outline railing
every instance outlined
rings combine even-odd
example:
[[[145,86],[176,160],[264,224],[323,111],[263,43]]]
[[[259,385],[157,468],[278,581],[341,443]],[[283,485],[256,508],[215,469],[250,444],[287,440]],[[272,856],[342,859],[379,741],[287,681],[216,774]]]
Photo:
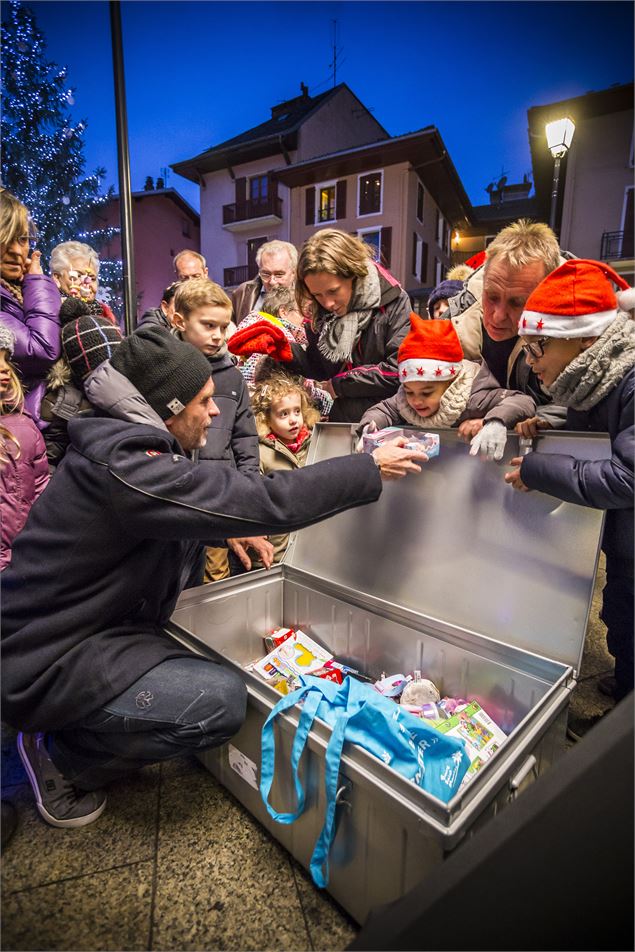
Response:
[[[271,196],[263,200],[247,200],[226,205],[223,206],[223,223],[224,225],[272,215],[282,218],[282,199],[277,196]]]
[[[250,280],[249,269],[248,265],[223,269],[224,271],[224,287],[231,287],[239,285],[249,280]]]
[[[634,250],[633,231],[615,231],[613,232],[605,232],[602,236],[600,260],[604,261],[633,258],[634,254]]]

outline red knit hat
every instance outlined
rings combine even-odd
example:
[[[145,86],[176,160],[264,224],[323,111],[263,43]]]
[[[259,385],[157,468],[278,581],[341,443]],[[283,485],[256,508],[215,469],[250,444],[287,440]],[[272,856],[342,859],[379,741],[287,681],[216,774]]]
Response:
[[[424,320],[412,311],[410,318],[411,328],[400,347],[398,353],[399,378],[401,383],[412,381],[425,381],[444,382],[454,379],[458,373],[463,356],[462,348],[454,326],[450,320]]]
[[[254,354],[261,354],[268,355],[281,362],[288,362],[292,360],[293,354],[284,330],[265,319],[256,322],[243,329],[237,330],[228,340],[228,348],[231,353],[242,356],[250,356]]]
[[[536,335],[557,338],[599,337],[616,318],[618,306],[624,310],[628,310],[635,306],[635,292],[622,277],[606,264],[597,261],[584,259],[571,259],[549,274],[528,297],[519,325],[519,335]],[[620,293],[616,295],[612,282],[620,289]]]
[[[485,250],[478,252],[465,261],[465,264],[475,270],[479,268],[486,260],[486,251]]]

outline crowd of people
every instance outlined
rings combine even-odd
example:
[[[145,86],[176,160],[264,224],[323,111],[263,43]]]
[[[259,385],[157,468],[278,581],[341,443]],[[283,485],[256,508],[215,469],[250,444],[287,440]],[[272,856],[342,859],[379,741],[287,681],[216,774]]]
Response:
[[[128,337],[99,296],[99,256],[78,240],[60,243],[50,255],[50,277],[42,269],[36,231],[25,206],[5,190],[0,193],[1,294],[0,337],[0,470],[2,521],[2,716],[18,730],[18,748],[43,818],[56,827],[80,827],[97,819],[106,804],[105,784],[133,769],[195,749],[222,744],[238,730],[245,716],[246,689],[237,674],[171,641],[163,630],[183,589],[273,564],[284,557],[290,532],[347,509],[376,501],[384,481],[423,471],[428,458],[399,439],[360,453],[365,437],[386,426],[458,429],[459,437],[494,464],[504,457],[509,430],[529,439],[550,428],[603,431],[611,438],[611,458],[595,461],[539,452],[514,458],[503,478],[517,491],[541,490],[564,500],[607,511],[603,543],[608,564],[603,614],[616,673],[599,686],[618,700],[633,689],[633,390],[635,359],[634,294],[609,266],[563,253],[547,225],[521,220],[500,231],[477,266],[452,271],[429,295],[427,316],[413,313],[409,296],[363,241],[337,229],[320,229],[298,249],[287,241],[270,241],[258,248],[258,276],[229,294],[209,277],[205,257],[187,248],[174,258],[174,279]],[[351,456],[306,466],[314,426],[319,420],[351,424]]]

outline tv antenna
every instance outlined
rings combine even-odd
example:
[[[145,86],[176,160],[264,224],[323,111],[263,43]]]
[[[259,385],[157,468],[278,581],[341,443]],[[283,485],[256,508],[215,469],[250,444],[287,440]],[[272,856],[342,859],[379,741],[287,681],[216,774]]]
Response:
[[[333,31],[333,59],[330,65],[333,71],[333,86],[337,86],[337,61],[338,53],[341,54],[342,50],[337,48],[337,19],[332,19]]]

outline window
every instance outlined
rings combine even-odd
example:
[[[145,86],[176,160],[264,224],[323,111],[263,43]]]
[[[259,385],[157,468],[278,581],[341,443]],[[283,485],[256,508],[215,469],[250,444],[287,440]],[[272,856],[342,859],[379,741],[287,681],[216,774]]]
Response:
[[[381,213],[382,199],[382,186],[383,172],[377,171],[358,176],[358,215],[361,216]]]
[[[412,274],[418,278],[421,272],[422,250],[423,242],[420,236],[415,231],[413,234],[412,259]]]
[[[423,224],[424,212],[424,190],[423,185],[419,182],[417,185],[417,198],[416,215],[419,222]]]
[[[318,197],[317,216],[317,222],[322,223],[336,221],[336,185],[334,183],[318,187],[317,193]]]
[[[268,175],[262,175],[260,176],[252,177],[249,181],[250,197],[251,203],[262,204],[266,203],[268,195]]]
[[[373,260],[379,262],[381,259],[381,228],[377,228],[375,229],[361,229],[357,234],[364,242],[373,247]]]
[[[443,216],[437,208],[437,243],[439,247],[443,247],[444,225],[444,220]]]

